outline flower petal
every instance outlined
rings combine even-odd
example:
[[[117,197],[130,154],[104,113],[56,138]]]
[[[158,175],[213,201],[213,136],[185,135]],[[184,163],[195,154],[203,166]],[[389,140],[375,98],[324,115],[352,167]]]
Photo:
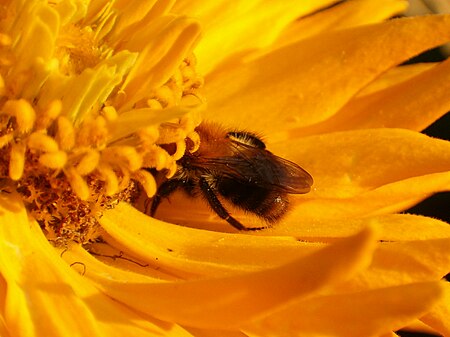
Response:
[[[313,191],[305,196],[305,198],[342,198],[349,197],[372,190],[378,187],[410,178],[423,176],[435,173],[444,173],[450,171],[450,142],[431,138],[416,132],[399,129],[370,129],[334,133],[297,139],[285,143],[273,144],[271,150],[282,157],[288,158],[299,164],[312,174],[314,181]],[[326,165],[323,164],[326,157]]]
[[[377,92],[357,98],[351,101],[336,114],[327,120],[309,127],[296,129],[296,133],[303,136],[313,134],[318,134],[333,131],[383,127],[394,128],[398,127],[421,131],[450,110],[450,99],[448,93],[450,89],[450,59],[407,80]]]
[[[50,245],[36,222],[29,222],[24,208],[14,195],[8,195],[9,210],[3,209],[0,215],[2,223],[14,224],[14,226],[0,226],[0,272],[7,284],[5,302],[2,306],[5,310],[4,317],[7,328],[18,336],[73,336],[76,331],[76,336],[122,336],[126,335],[141,336],[192,336],[181,328],[173,324],[163,323],[148,317],[141,317],[133,311],[102,294],[89,281],[82,277],[61,259],[60,254]],[[15,207],[14,213],[9,209]]]
[[[450,287],[447,283],[447,288],[444,297],[431,311],[421,318],[421,320],[431,327],[435,329],[444,336],[450,335],[450,323],[448,318],[450,317]]]
[[[283,32],[272,48],[290,44],[295,42],[323,32],[347,28],[384,21],[389,18],[404,11],[408,5],[407,1],[401,0],[385,0],[374,2],[370,0],[360,0],[358,1],[347,1],[325,10],[295,21]]]
[[[450,239],[437,239],[433,240],[427,240],[403,242],[383,242],[377,246],[372,263],[369,268],[347,282],[334,289],[335,292],[344,293],[351,291],[360,291],[391,286],[404,285],[410,283],[432,281],[437,281],[443,278],[450,270]]]
[[[259,337],[255,335],[251,336],[241,331],[231,330],[223,330],[203,329],[188,327],[187,329],[196,337]]]
[[[398,66],[389,70],[382,74],[367,86],[360,91],[357,95],[355,99],[359,99],[360,97],[369,96],[369,95],[389,88],[405,81],[409,80],[414,77],[419,75],[422,73],[431,69],[440,62],[428,62],[426,63],[416,63]]]
[[[391,183],[353,197],[325,198],[321,198],[305,200],[297,198],[295,205],[290,213],[286,216],[285,221],[290,221],[293,219],[308,219],[311,221],[319,219],[326,219],[331,220],[340,218],[345,219],[350,217],[365,216],[370,216],[400,212],[411,207],[419,202],[435,193],[439,192],[448,191],[450,184],[450,172],[445,172],[406,179],[393,183]]]
[[[397,241],[424,240],[446,238],[450,238],[450,227],[447,223],[431,218],[420,216],[405,214],[390,214],[380,216],[357,218],[347,218],[327,220],[309,220],[300,218],[295,221],[282,221],[274,226],[271,230],[260,232],[264,235],[283,235],[292,236],[302,240],[320,242],[328,242],[338,238],[351,235],[370,225],[374,226],[378,229],[380,239],[384,241]]]
[[[129,39],[130,36],[135,34],[139,31],[145,29],[147,24],[164,15],[169,11],[173,4],[173,1],[148,1],[132,0],[130,1],[116,2],[114,8],[117,15],[117,22],[115,22],[114,29],[108,39],[120,44]],[[98,8],[94,10],[95,6],[99,3],[90,3],[90,11],[96,15],[102,11]]]
[[[403,327],[429,311],[442,297],[444,293],[444,284],[439,282],[421,283],[362,292],[331,296],[326,296],[297,302],[249,326],[248,330],[261,335],[280,336],[287,336],[285,332],[289,331],[289,336],[340,336],[344,337],[377,336]]]
[[[365,267],[369,261],[374,245],[374,236],[372,230],[366,230],[354,236],[329,246],[312,254],[281,266],[251,273],[243,273],[227,277],[162,283],[132,284],[128,282],[117,282],[109,278],[96,279],[99,288],[109,295],[131,307],[161,319],[196,327],[216,328],[217,329],[238,327],[245,322],[254,318],[261,314],[294,298],[309,296],[333,283],[347,279]]]
[[[193,229],[162,222],[147,216],[125,203],[121,203],[115,208],[106,212],[100,220],[102,226],[111,237],[104,236],[109,244],[135,256],[161,271],[189,278],[196,276],[223,275],[245,271],[258,270],[287,263],[310,252],[309,245],[288,237],[260,237],[251,235],[229,234]]]
[[[205,88],[209,93],[209,108],[204,117],[228,124],[247,125],[251,120],[252,128],[270,134],[280,133],[277,137],[285,137],[284,130],[314,124],[326,119],[333,115],[359,91],[383,72],[420,52],[450,40],[449,16],[430,16],[394,20],[373,25],[367,25],[323,34],[318,38],[307,39],[273,52],[249,63],[229,69],[225,68],[223,72],[207,78]],[[262,112],[265,118],[259,118]]]
[[[61,252],[62,258],[82,275],[91,278],[94,273],[98,277],[108,277],[120,281],[126,281],[134,283],[157,282],[161,282],[164,280],[174,280],[178,278],[164,273],[148,264],[135,260],[136,258],[127,254],[122,251],[118,251],[106,244],[99,247],[97,244],[89,245],[89,251],[77,245],[73,245]]]
[[[71,270],[60,262],[55,270],[53,263],[48,263],[49,257],[42,254],[44,248],[47,254],[50,250],[50,245],[35,227],[30,228],[24,206],[19,212],[3,211],[0,215],[3,224],[14,224],[14,226],[0,226],[0,234],[2,238],[0,246],[0,271],[7,284],[5,308],[5,321],[10,331],[15,331],[20,336],[69,336],[70,332],[77,331],[82,336],[91,336],[99,333],[92,316],[83,301],[74,294],[73,290],[66,282]],[[43,245],[43,239],[48,248],[38,247]],[[65,273],[60,272],[64,267],[69,271]],[[58,310],[64,302],[63,310]]]
[[[214,1],[207,5],[201,0],[195,0],[187,2],[177,1],[173,11],[197,18],[204,24],[204,36],[201,42],[196,48],[196,54],[199,61],[200,72],[206,74],[234,53],[238,54],[244,51],[264,47],[273,42],[280,32],[289,23],[301,16],[335,2],[335,0],[303,1],[295,6],[288,2],[248,1],[239,1],[231,3],[227,1]],[[263,28],[264,33],[260,34]]]
[[[329,242],[335,239],[351,235],[371,224],[377,227],[380,233],[380,239],[388,241],[395,241],[445,238],[449,237],[450,231],[448,224],[431,218],[411,215],[393,215],[369,216],[363,213],[367,207],[370,212],[377,208],[378,204],[372,205],[375,200],[369,197],[376,197],[377,190],[369,191],[367,196],[363,195],[363,202],[367,197],[367,204],[362,205],[360,210],[358,206],[360,196],[348,199],[330,200],[305,200],[306,195],[291,199],[291,210],[271,228],[259,231],[251,234],[274,236],[289,236],[310,242]],[[223,232],[237,232],[227,222],[217,216],[203,200],[199,200],[188,197],[182,193],[173,193],[169,201],[163,201],[158,208],[158,218],[168,222],[185,226]],[[232,214],[244,224],[249,227],[263,227],[268,225],[255,216],[232,208]],[[405,200],[405,194],[400,191],[403,185],[407,186],[411,183],[407,180],[398,186],[398,197],[396,202]],[[435,186],[442,188],[448,182],[448,178],[444,178]],[[346,210],[349,214],[364,215],[359,218],[350,218],[344,214]],[[380,199],[381,206],[386,205],[386,195]],[[315,207],[321,207],[320,214],[313,214]],[[418,196],[424,197],[419,187]],[[232,265],[237,265],[238,261],[234,261]],[[334,212],[328,207],[335,207]],[[272,244],[261,243],[270,247]],[[308,207],[313,207],[310,213]],[[251,242],[241,242],[246,245]],[[273,257],[278,254],[269,254]],[[422,185],[426,185],[425,179]]]
[[[313,190],[308,194],[293,198],[295,205],[287,218],[332,219],[364,215],[384,214],[403,210],[434,193],[449,190],[450,166],[450,143],[439,139],[434,139],[412,131],[397,129],[369,129],[335,133],[309,137],[289,142],[288,146],[282,143],[273,146],[274,152],[291,159],[300,164],[315,177]],[[323,165],[323,158],[327,158],[327,165]]]

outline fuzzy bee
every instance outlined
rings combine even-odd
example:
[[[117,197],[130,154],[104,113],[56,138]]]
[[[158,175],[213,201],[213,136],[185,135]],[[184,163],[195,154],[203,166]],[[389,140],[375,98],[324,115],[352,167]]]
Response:
[[[268,151],[263,141],[255,134],[245,131],[229,131],[217,124],[204,122],[196,128],[201,140],[200,148],[194,153],[186,151],[185,155],[177,162],[178,166],[177,171],[173,177],[164,181],[160,186],[150,205],[150,215],[154,215],[162,199],[167,197],[177,189],[182,189],[191,197],[203,197],[217,215],[239,230],[254,230],[263,228],[247,227],[233,217],[223,204],[224,199],[237,208],[251,213],[265,220],[268,224],[272,224],[279,220],[286,212],[289,206],[288,195],[308,193],[313,183],[313,179],[310,174],[296,164],[275,155]]]

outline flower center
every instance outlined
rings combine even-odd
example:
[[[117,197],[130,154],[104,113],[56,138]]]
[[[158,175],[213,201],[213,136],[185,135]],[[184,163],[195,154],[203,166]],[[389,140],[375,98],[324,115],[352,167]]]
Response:
[[[27,84],[36,84],[34,71],[30,71],[35,64],[30,64],[30,68],[16,66],[11,40],[0,32],[0,188],[3,193],[19,193],[30,215],[39,223],[49,239],[57,245],[63,245],[70,241],[86,243],[96,239],[101,233],[99,219],[105,210],[112,208],[119,202],[133,202],[143,190],[149,198],[155,194],[157,186],[150,169],[166,172],[167,177],[176,171],[176,161],[184,155],[187,139],[198,145],[199,139],[194,129],[200,122],[198,115],[190,113],[178,113],[179,117],[158,118],[163,122],[146,122],[156,118],[151,114],[164,115],[164,110],[178,108],[188,105],[193,98],[197,104],[202,101],[200,91],[202,80],[195,72],[195,61],[192,56],[184,59],[172,77],[157,89],[149,90],[148,95],[136,101],[131,108],[119,113],[121,95],[126,93],[114,89],[102,103],[90,106],[81,118],[66,110],[68,93],[63,95],[56,89],[57,98],[49,100],[44,105],[37,94],[32,98],[23,98],[19,93],[27,92]],[[68,31],[60,40],[57,73],[67,77],[82,76],[98,62],[101,57],[99,49],[89,48],[91,35],[88,31],[81,32],[79,38],[84,41],[83,48],[77,48],[78,40],[74,38],[75,33]],[[176,151],[168,153],[164,144],[174,144]],[[61,86],[66,79],[61,77]]]

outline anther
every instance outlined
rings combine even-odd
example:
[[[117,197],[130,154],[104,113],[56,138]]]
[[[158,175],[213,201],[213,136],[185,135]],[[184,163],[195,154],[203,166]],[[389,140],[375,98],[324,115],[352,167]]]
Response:
[[[192,153],[196,152],[198,149],[200,145],[200,138],[199,134],[195,131],[194,131],[190,133],[189,133],[187,137],[192,143],[192,147],[189,148],[189,152]]]
[[[0,148],[2,148],[10,143],[14,138],[13,134],[11,133],[7,134],[4,134],[6,135],[0,137]]]
[[[6,114],[12,117],[15,117],[17,125],[18,131],[24,133],[29,132],[33,128],[36,117],[35,111],[29,102],[23,99],[17,100],[10,100],[5,103],[2,110],[2,113]]]
[[[97,168],[98,171],[101,176],[102,179],[105,183],[105,193],[107,196],[111,196],[119,191],[119,182],[117,176],[112,168],[108,165],[104,164],[100,164]]]
[[[62,110],[62,104],[61,100],[53,100],[48,106],[40,115],[36,122],[36,129],[47,129],[50,125],[60,114]]]
[[[126,168],[128,170],[132,172],[138,170],[142,165],[142,158],[137,152],[135,148],[130,146],[117,146],[113,147],[109,147],[102,151],[102,159],[108,163],[112,163],[116,164],[120,167]]]
[[[156,182],[153,175],[148,172],[149,171],[143,170],[139,170],[133,174],[133,178],[135,179],[141,184],[149,198],[154,196],[156,193],[157,187]]]
[[[73,167],[71,167],[64,170],[64,172],[74,193],[82,200],[86,200],[88,199],[90,195],[90,191],[88,186],[86,182],[81,175],[79,175]]]
[[[67,153],[64,151],[58,151],[54,152],[50,152],[42,154],[39,158],[39,162],[43,165],[51,169],[61,169],[66,165],[67,161]]]
[[[113,106],[105,106],[102,110],[104,116],[107,121],[110,122],[116,120],[118,116],[118,114],[116,110]]]
[[[75,143],[75,133],[72,122],[64,116],[60,116],[57,120],[57,130],[55,138],[58,143],[60,148],[64,150],[70,150],[74,147]]]
[[[185,140],[181,140],[176,142],[176,150],[174,154],[172,156],[174,160],[178,160],[182,158],[184,156],[186,149],[186,142]]]
[[[45,134],[38,132],[34,132],[28,137],[27,142],[29,148],[31,149],[40,151],[45,152],[55,152],[59,150],[59,148],[57,142],[51,137]]]
[[[75,166],[77,172],[81,175],[86,175],[94,171],[98,165],[100,160],[100,154],[95,150],[89,149],[84,153],[83,153],[82,157],[78,164]]]
[[[10,156],[9,169],[9,175],[12,180],[18,180],[22,177],[24,169],[26,148],[25,144],[21,143],[14,143],[11,148]]]

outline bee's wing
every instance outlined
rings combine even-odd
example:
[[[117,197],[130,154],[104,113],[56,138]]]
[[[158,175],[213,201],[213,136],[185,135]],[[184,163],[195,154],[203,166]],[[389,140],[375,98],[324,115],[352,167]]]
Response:
[[[253,147],[243,144],[235,145],[234,155],[229,157],[211,158],[206,159],[205,166],[220,173],[220,175],[231,179],[236,180],[245,185],[259,187],[291,194],[301,194],[309,192],[314,180],[309,173],[295,163],[274,155],[267,150]]]
[[[274,164],[271,166],[266,166],[266,171],[260,173],[275,189],[292,194],[301,194],[309,192],[313,183],[313,178],[308,172],[298,165],[290,161],[274,155],[269,152],[269,160]]]

